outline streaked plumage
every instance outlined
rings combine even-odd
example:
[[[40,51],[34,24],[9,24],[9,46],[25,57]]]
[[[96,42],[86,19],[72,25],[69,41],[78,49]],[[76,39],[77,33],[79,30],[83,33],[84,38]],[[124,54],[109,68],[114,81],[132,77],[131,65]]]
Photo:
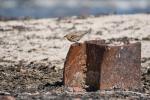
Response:
[[[71,42],[77,42],[86,34],[92,31],[91,30],[90,28],[88,31],[79,31],[70,33],[64,36],[66,38]]]

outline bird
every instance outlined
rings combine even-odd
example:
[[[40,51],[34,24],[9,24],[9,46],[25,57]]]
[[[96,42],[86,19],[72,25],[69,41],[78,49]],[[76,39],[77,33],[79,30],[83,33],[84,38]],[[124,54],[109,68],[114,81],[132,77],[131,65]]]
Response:
[[[72,32],[64,36],[64,38],[65,38],[71,42],[79,43],[77,42],[86,34],[91,32],[91,29],[90,29],[86,31],[80,31]]]

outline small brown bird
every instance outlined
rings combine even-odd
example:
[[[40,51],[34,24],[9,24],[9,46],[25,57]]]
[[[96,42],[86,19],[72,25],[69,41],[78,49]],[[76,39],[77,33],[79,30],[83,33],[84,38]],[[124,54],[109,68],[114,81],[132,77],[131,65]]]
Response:
[[[71,42],[77,42],[86,34],[91,32],[91,29],[87,30],[89,31],[79,31],[70,33],[64,36],[64,38],[66,38]]]

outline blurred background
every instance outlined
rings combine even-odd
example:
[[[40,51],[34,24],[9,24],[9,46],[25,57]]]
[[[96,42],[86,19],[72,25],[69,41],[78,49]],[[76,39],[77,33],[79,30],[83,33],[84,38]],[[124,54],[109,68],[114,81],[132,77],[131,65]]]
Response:
[[[144,13],[150,13],[150,0],[0,0],[0,16],[3,17],[27,17],[38,18],[57,17],[72,16],[77,15],[75,16],[84,15],[94,15],[113,14],[125,14]]]

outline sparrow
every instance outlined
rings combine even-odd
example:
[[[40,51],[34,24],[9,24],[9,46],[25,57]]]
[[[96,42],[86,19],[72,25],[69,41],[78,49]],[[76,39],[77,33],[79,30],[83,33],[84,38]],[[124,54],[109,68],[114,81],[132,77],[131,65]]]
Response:
[[[64,38],[65,38],[71,42],[76,42],[76,43],[86,34],[91,32],[91,29],[90,29],[86,31],[79,31],[70,33],[64,36]]]

